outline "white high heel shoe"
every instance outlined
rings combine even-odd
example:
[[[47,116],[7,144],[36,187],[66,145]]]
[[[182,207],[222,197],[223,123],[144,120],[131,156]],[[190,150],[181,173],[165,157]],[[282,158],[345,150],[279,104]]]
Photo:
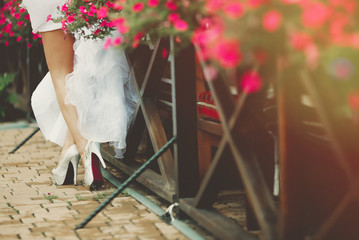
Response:
[[[76,147],[76,145],[71,145],[66,151],[64,155],[62,160],[60,161],[58,167],[52,170],[52,172],[54,177],[57,185],[67,185],[72,184],[76,185],[77,181],[77,174],[78,164],[80,157],[80,156]]]
[[[101,155],[100,150],[100,143],[96,142],[88,141],[88,142],[85,149],[85,157],[84,162],[85,170],[84,183],[86,186],[90,186],[90,190],[97,190],[102,186],[104,182],[103,177],[100,170],[99,162],[101,162],[103,168],[106,168],[106,165]]]

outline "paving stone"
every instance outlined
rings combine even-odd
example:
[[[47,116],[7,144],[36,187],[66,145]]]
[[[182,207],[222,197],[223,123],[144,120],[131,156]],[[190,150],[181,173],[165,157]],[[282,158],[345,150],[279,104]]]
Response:
[[[16,239],[16,240],[20,239],[18,234],[0,234],[0,240],[9,240]]]
[[[113,200],[109,205],[88,223],[84,229],[74,230],[76,226],[91,214],[106,198],[93,200],[103,194],[110,195],[115,189],[109,185],[103,190],[95,192],[89,191],[88,187],[82,185],[84,174],[83,162],[80,162],[78,173],[78,185],[56,186],[51,170],[56,167],[59,159],[61,148],[55,144],[45,141],[40,131],[14,154],[7,153],[32,132],[33,128],[26,129],[13,129],[1,131],[0,148],[0,179],[1,183],[0,192],[0,240],[21,239],[84,240],[112,239],[131,240],[148,240],[187,239],[173,227],[162,222],[159,217],[152,213],[144,206],[131,197],[121,195]],[[48,200],[49,196],[57,196],[52,203]]]

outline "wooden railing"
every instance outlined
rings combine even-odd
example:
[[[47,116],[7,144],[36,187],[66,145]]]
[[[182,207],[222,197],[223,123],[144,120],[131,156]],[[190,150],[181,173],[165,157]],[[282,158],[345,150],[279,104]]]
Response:
[[[317,86],[311,85],[310,81],[298,81],[293,85],[289,81],[279,80],[274,83],[275,98],[270,100],[274,110],[272,119],[266,120],[263,108],[267,100],[263,95],[267,89],[263,89],[262,94],[250,96],[243,94],[235,101],[226,80],[219,77],[206,83],[214,98],[221,122],[213,122],[198,117],[196,110],[196,82],[198,88],[198,65],[195,60],[196,52],[192,46],[182,50],[177,55],[168,57],[163,54],[175,49],[170,39],[160,39],[151,46],[141,46],[127,55],[140,99],[128,135],[125,159],[119,160],[113,158],[113,151],[107,144],[101,147],[105,159],[126,173],[131,175],[141,164],[136,157],[142,138],[147,139],[147,151],[157,151],[173,136],[177,136],[177,141],[173,148],[159,159],[157,165],[145,171],[136,181],[171,203],[179,203],[179,209],[220,239],[305,239],[343,239],[329,236],[345,236],[349,239],[355,239],[359,234],[358,229],[354,226],[358,219],[356,213],[358,209],[357,173],[355,159],[359,158],[353,143],[344,136],[337,138],[337,129],[333,128],[331,118],[321,104],[322,98],[314,92]],[[236,205],[241,207],[244,212],[243,220],[235,221],[214,207],[219,197],[229,189],[232,194],[245,196],[234,200]],[[279,200],[272,194],[275,167],[276,151],[279,152],[280,189]],[[309,109],[315,117],[315,121],[303,112],[302,94],[310,94],[313,104]],[[357,143],[359,134],[357,130],[351,133],[351,140]],[[279,140],[277,145],[272,136]]]

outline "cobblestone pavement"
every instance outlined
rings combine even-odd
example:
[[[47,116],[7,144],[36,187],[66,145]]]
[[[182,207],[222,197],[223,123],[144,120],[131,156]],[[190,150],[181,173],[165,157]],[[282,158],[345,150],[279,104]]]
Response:
[[[74,230],[75,226],[81,222],[98,206],[100,202],[115,190],[109,183],[102,191],[92,192],[81,184],[84,172],[83,167],[79,165],[78,186],[56,186],[51,171],[57,164],[61,148],[54,144],[44,140],[43,136],[40,131],[32,137],[26,144],[13,154],[7,154],[11,150],[34,130],[33,128],[24,128],[22,129],[0,130],[0,239],[44,239],[61,240],[84,239],[135,239],[139,240],[152,239],[160,240],[165,239],[188,239],[173,226],[165,223],[157,216],[133,198],[125,195],[121,195],[113,200],[111,204],[96,216],[84,229]]]

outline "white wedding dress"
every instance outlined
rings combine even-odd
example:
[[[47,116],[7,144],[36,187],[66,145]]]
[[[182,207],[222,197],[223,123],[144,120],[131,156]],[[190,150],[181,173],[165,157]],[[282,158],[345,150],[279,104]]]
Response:
[[[76,40],[74,44],[74,71],[66,77],[66,92],[65,103],[73,104],[76,107],[79,119],[78,126],[81,133],[86,139],[98,142],[110,142],[114,147],[116,151],[116,157],[122,158],[126,147],[126,137],[129,124],[137,103],[137,93],[133,84],[129,67],[123,50],[111,49],[103,49],[104,41],[100,40],[86,40],[82,38]],[[34,92],[32,96],[31,104],[38,124],[46,139],[63,146],[67,127],[59,108],[56,97],[50,74],[48,73],[40,83]],[[38,32],[49,31],[61,28],[61,24],[50,21],[46,22],[47,17],[50,13],[53,17],[59,16],[57,8],[66,2],[66,0],[24,0],[21,5],[29,11],[33,32]]]

